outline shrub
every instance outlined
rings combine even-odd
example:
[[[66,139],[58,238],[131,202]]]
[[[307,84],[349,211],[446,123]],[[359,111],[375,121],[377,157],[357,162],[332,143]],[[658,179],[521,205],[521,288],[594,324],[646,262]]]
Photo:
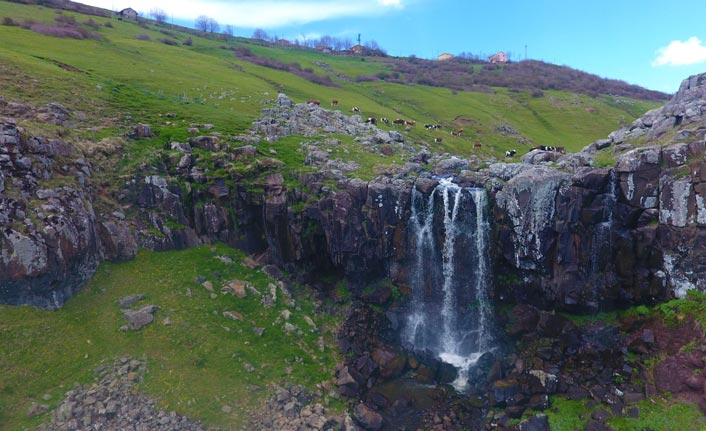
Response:
[[[103,27],[109,28],[113,28],[112,22],[108,21],[103,24],[105,26]]]
[[[180,45],[179,44],[179,42],[177,40],[166,38],[159,38],[158,41],[167,45],[174,46]]]
[[[45,35],[49,36],[65,38],[83,39],[84,37],[81,33],[74,28],[54,26],[50,26],[42,24],[34,24],[30,26],[30,30],[36,33]]]
[[[544,92],[540,89],[536,89],[532,91],[531,96],[535,98],[540,98],[544,96]]]
[[[58,25],[67,27],[71,27],[76,26],[76,21],[75,17],[71,16],[61,15],[59,15],[55,17],[55,21]]]
[[[91,19],[88,20],[83,23],[83,24],[95,30],[98,30],[100,26],[98,26],[100,25]]]
[[[183,41],[182,44],[186,46],[192,46],[193,42],[191,37],[189,37]]]
[[[18,24],[14,22],[12,18],[8,17],[4,17],[2,20],[2,25],[9,26],[15,26]]]
[[[151,37],[149,35],[145,34],[138,34],[136,37],[137,40],[150,41],[151,39]]]

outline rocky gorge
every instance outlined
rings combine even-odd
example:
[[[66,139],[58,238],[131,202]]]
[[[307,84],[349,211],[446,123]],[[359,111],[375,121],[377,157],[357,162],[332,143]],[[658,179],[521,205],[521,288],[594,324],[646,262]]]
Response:
[[[91,277],[101,260],[119,261],[134,258],[139,247],[165,251],[221,241],[237,247],[323,290],[331,289],[319,276],[324,274],[345,280],[356,302],[339,336],[339,348],[346,358],[336,377],[339,392],[362,402],[353,415],[366,430],[394,424],[420,401],[395,397],[381,389],[386,382],[406,376],[419,383],[450,383],[457,377],[455,368],[399,340],[404,310],[390,305],[393,295],[412,296],[415,239],[410,232],[414,193],[432,201],[438,184],[450,178],[461,189],[485,190],[488,202],[489,298],[496,310],[507,305],[508,313],[496,313],[497,325],[504,329],[497,351],[481,356],[469,372],[470,387],[464,396],[441,393],[429,394],[432,414],[417,419],[433,429],[478,428],[490,423],[504,427],[527,410],[547,410],[549,394],[592,399],[609,407],[608,416],[633,414],[631,404],[662,391],[694,393],[703,403],[703,386],[689,377],[705,366],[689,355],[670,366],[684,371],[673,388],[663,376],[669,367],[648,378],[629,360],[627,351],[647,357],[670,337],[670,331],[641,318],[620,323],[630,336],[609,326],[579,327],[556,312],[590,313],[664,302],[692,290],[705,291],[706,267],[703,263],[706,216],[706,141],[700,126],[704,117],[706,76],[688,78],[670,103],[575,154],[561,155],[551,151],[533,150],[522,163],[491,163],[485,168],[476,161],[419,151],[399,132],[381,130],[360,118],[306,104],[295,104],[283,93],[266,108],[249,133],[227,143],[214,134],[168,144],[159,166],[146,167],[121,181],[114,208],[95,209],[93,203],[100,191],[94,180],[95,165],[68,143],[27,135],[11,118],[2,119],[0,127],[0,302],[58,309]],[[369,152],[401,154],[408,162],[369,181],[349,177],[353,162],[332,158],[325,145],[337,145],[331,134],[351,136]],[[260,151],[261,144],[294,135],[303,137],[306,164],[317,169],[291,177],[283,176],[281,162]],[[617,148],[613,166],[595,167],[595,154]],[[430,214],[441,238],[449,235],[442,227],[446,212],[438,209]],[[247,175],[216,173],[237,163],[252,167]],[[517,429],[549,429],[541,417],[516,425]],[[203,152],[213,154],[221,165],[205,166]],[[491,408],[504,409],[496,415],[480,414]],[[650,139],[667,138],[652,146]]]

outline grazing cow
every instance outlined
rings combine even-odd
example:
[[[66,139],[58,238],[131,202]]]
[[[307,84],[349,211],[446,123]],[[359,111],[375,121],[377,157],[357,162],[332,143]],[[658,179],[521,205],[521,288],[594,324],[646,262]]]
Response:
[[[366,124],[370,124],[375,125],[376,123],[376,119],[372,117],[368,117],[366,121],[365,122]]]
[[[321,101],[317,100],[311,99],[313,100],[309,100],[308,99],[307,104],[315,105],[319,106]]]
[[[416,121],[406,120],[405,123],[405,125],[409,126],[413,126],[416,125]]]
[[[474,144],[474,148],[481,148],[482,146],[483,145],[479,142],[477,142]]]
[[[436,143],[440,143],[442,142],[442,138],[440,137],[436,137],[435,139],[434,137],[434,142]]]
[[[434,129],[434,125],[430,124],[424,124],[424,128],[427,130],[431,130]]]
[[[352,112],[360,113],[360,108],[356,106],[355,106],[352,108]]]
[[[389,126],[390,122],[388,118],[384,117],[380,118],[380,121],[385,124]]]
[[[457,129],[459,130],[451,131],[451,135],[454,136],[461,136],[463,134],[464,130],[462,129]]]
[[[436,124],[432,126],[434,127],[432,128],[436,129],[440,129],[443,127],[439,124]]]
[[[513,149],[514,150],[511,150],[505,151],[505,156],[506,158],[510,158],[516,155],[517,151]]]
[[[555,151],[561,154],[565,154],[565,148],[563,147],[555,147]]]
[[[401,119],[398,118],[398,119],[393,120],[393,124],[405,124],[405,120]]]
[[[331,101],[331,106],[334,107],[338,106],[339,102],[339,101],[334,99],[334,100]]]

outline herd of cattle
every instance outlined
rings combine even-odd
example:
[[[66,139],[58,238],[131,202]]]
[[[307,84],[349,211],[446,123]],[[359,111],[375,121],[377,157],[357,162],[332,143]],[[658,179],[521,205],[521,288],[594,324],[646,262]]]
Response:
[[[395,125],[403,125],[411,127],[416,125],[416,121],[406,120],[398,118],[391,121],[387,117],[382,117],[378,120],[388,126],[391,123]],[[532,148],[528,151],[538,150],[543,151],[556,152],[562,154],[566,153],[564,147],[540,145]],[[424,124],[424,128],[427,130],[439,130],[443,128],[440,124]],[[505,158],[513,158],[518,152],[514,149],[505,151]],[[375,117],[367,117],[364,123],[369,124],[376,125],[378,121]],[[462,135],[464,131],[461,127],[461,129],[452,130],[450,135],[458,137]],[[305,102],[308,104],[320,106],[321,102],[318,100],[312,99]],[[331,107],[336,107],[339,105],[339,101],[335,99],[331,101]],[[361,113],[359,106],[355,106],[350,110],[355,113]],[[442,143],[442,138],[440,137],[434,137],[434,143]],[[480,142],[476,142],[473,148],[481,148],[482,144]]]

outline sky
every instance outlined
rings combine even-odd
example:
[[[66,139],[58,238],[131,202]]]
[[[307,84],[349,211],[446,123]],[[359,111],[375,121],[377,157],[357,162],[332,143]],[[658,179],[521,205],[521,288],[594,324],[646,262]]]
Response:
[[[511,54],[511,60],[534,59],[567,66],[607,78],[618,79],[654,90],[672,93],[678,90],[681,81],[691,75],[706,72],[706,0],[681,0],[673,6],[663,0],[319,0],[142,0],[78,0],[84,3],[114,10],[131,7],[146,17],[157,7],[167,13],[169,22],[192,27],[197,16],[205,15],[216,20],[222,29],[231,24],[236,36],[251,37],[255,29],[265,30],[268,35],[291,40],[317,38],[324,35],[355,41],[360,33],[363,44],[374,41],[390,55],[434,58],[443,53],[459,54],[463,52],[485,56],[501,51]]]

